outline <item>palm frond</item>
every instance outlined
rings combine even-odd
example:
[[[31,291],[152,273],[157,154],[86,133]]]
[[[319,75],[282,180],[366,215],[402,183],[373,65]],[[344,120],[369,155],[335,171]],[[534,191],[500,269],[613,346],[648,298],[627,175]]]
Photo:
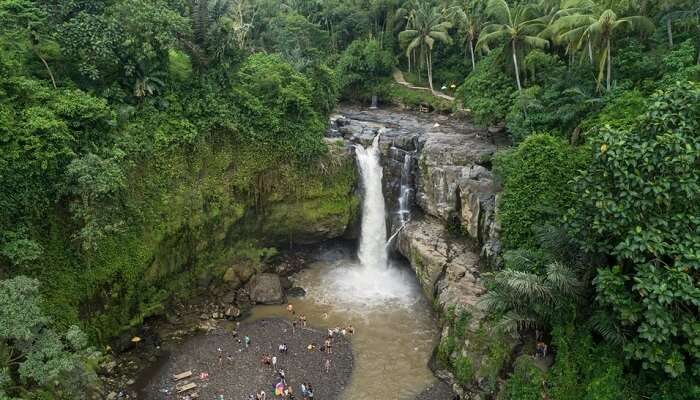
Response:
[[[593,329],[597,332],[607,341],[616,345],[622,345],[625,341],[625,337],[622,329],[614,318],[611,318],[610,314],[604,310],[599,310],[591,316],[589,323]]]

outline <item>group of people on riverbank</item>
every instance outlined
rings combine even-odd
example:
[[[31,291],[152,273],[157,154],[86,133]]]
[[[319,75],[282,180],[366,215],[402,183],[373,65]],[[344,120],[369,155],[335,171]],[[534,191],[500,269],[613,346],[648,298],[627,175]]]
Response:
[[[289,356],[289,347],[286,342],[277,345],[278,354],[272,354],[268,352],[263,353],[260,358],[260,362],[263,367],[270,368],[275,371],[275,379],[269,396],[265,390],[261,390],[248,396],[248,400],[269,400],[273,399],[296,400],[300,399],[307,400],[314,400],[314,386],[306,380],[299,385],[299,391],[295,392],[294,388],[287,381],[285,371],[281,367],[284,358]],[[333,364],[331,358],[333,353],[334,339],[341,335],[353,335],[356,331],[351,324],[344,328],[338,327],[329,329],[322,346],[319,349],[315,343],[310,343],[307,347],[307,351],[314,351],[319,350],[327,355],[324,359],[323,370],[326,373],[330,373]],[[297,314],[292,304],[287,304],[286,309],[292,316],[292,335],[294,335],[297,327],[306,328],[307,324],[307,318],[303,313]],[[297,397],[297,392],[301,397]]]

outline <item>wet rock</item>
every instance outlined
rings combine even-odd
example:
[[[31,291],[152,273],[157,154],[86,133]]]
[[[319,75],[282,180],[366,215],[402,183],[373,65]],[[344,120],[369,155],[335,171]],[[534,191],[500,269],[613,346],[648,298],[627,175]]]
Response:
[[[114,360],[110,360],[105,362],[100,365],[100,372],[104,375],[112,375],[114,371],[117,366],[117,362]]]
[[[241,314],[241,310],[238,308],[234,306],[229,306],[228,308],[227,306],[225,313],[224,313],[226,317],[230,319],[233,318],[238,318]]]
[[[362,125],[357,124],[353,124],[351,125],[346,125],[339,128],[339,132],[347,139],[351,139],[353,137],[359,136],[362,134],[363,130],[364,129]]]
[[[106,399],[109,400],[114,400],[116,399],[118,394],[115,392],[111,392],[107,395]]]
[[[239,306],[248,305],[252,302],[251,301],[250,295],[247,289],[243,288],[240,288],[236,293],[236,302]]]
[[[204,313],[202,313],[201,315],[200,313],[200,317],[199,315],[200,320],[208,320],[209,318],[208,314]]]
[[[287,296],[290,297],[304,297],[306,294],[306,290],[300,287],[291,287],[287,292]]]
[[[305,259],[303,255],[296,254],[292,254],[287,256],[280,262],[274,267],[274,272],[283,277],[287,277],[292,275],[302,270],[305,264]]]
[[[252,265],[248,264],[244,264],[242,265],[237,267],[236,270],[238,272],[238,276],[243,283],[248,282],[253,275],[257,272],[256,268]]]
[[[279,276],[275,274],[263,273],[254,276],[250,281],[246,287],[250,295],[251,301],[258,304],[281,304],[284,300],[284,296]]]

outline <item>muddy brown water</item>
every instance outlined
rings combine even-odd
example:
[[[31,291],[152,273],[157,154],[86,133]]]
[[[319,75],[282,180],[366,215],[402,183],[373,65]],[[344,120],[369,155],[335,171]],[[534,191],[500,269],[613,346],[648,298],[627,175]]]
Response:
[[[296,313],[306,315],[309,324],[315,327],[331,328],[352,325],[356,331],[351,340],[355,363],[351,379],[341,398],[345,400],[372,399],[412,399],[436,380],[427,365],[438,339],[437,325],[430,307],[413,275],[406,265],[392,266],[401,272],[398,276],[407,289],[401,301],[393,301],[385,299],[375,302],[365,297],[361,302],[345,301],[353,295],[347,292],[345,297],[327,293],[333,288],[333,281],[339,278],[334,273],[347,268],[358,268],[349,260],[338,260],[330,262],[318,262],[292,278],[295,284],[308,290],[306,297],[289,299]],[[254,320],[271,317],[290,317],[284,306],[256,306],[250,318]]]

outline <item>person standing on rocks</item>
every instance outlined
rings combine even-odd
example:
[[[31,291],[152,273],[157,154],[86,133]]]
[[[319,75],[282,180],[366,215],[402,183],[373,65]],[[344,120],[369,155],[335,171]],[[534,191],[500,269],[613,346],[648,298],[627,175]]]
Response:
[[[277,358],[276,356],[272,356],[272,366],[275,371],[277,370]]]
[[[328,373],[330,372],[331,365],[331,361],[330,358],[327,358],[325,361],[325,372]]]
[[[251,339],[247,334],[244,339],[245,343],[245,347],[247,348],[250,346],[251,342]]]

